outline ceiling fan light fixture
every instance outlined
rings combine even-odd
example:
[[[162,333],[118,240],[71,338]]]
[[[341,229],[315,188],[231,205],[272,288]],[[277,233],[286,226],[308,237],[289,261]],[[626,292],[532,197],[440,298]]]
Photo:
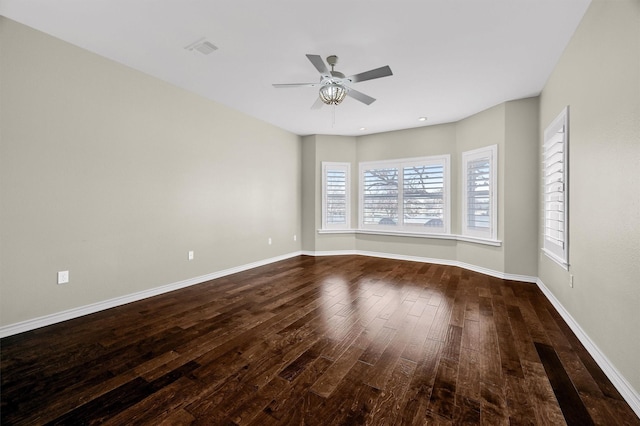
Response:
[[[344,99],[346,97],[347,91],[343,85],[338,84],[334,83],[330,83],[322,86],[319,91],[319,95],[323,103],[330,105],[339,105]]]

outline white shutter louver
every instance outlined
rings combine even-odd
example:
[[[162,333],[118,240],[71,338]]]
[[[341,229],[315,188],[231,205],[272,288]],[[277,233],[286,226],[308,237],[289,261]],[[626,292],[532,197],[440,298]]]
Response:
[[[431,228],[442,228],[444,225],[444,166],[440,164],[405,167],[403,170],[403,192],[404,224],[408,226],[427,226]]]
[[[463,188],[462,212],[463,222],[463,234],[475,237],[497,239],[497,198],[496,194],[497,176],[497,144],[488,147],[466,152],[462,154],[463,164],[462,170]]]
[[[449,155],[374,162],[360,163],[360,227],[370,229],[385,229],[392,232],[429,234],[434,233],[450,233],[449,215],[450,207],[448,197],[449,164],[450,158]]]
[[[346,183],[346,171],[342,170],[328,170],[326,180],[326,196],[327,224],[346,224],[346,194],[347,190]]]
[[[323,229],[350,229],[350,163],[345,163],[322,162],[322,225]]]
[[[362,214],[365,225],[396,225],[398,220],[398,168],[381,168],[365,170],[364,175],[363,205]]]
[[[568,187],[568,106],[560,114],[545,131],[543,149],[543,170],[542,174],[543,196],[543,234],[544,238],[543,251],[555,261],[565,268],[568,268],[568,199],[567,195]]]

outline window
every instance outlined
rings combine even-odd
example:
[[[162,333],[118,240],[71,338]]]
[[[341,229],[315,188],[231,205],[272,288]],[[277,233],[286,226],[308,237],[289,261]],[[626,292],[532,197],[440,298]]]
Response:
[[[462,216],[463,220],[462,229],[463,235],[493,239],[497,239],[497,145],[462,153],[462,170],[463,194],[462,201],[463,211]]]
[[[568,142],[569,138],[568,117],[568,108],[567,106],[545,131],[544,135],[543,156],[543,204],[544,208],[543,231],[544,235],[543,250],[547,255],[565,268],[568,268],[568,170]]]
[[[350,184],[350,163],[344,163],[322,162],[322,225],[323,229],[346,229],[350,228],[350,198],[349,194]]]
[[[365,163],[360,163],[360,228],[367,229],[394,230],[417,233],[449,233],[449,156],[444,156]]]

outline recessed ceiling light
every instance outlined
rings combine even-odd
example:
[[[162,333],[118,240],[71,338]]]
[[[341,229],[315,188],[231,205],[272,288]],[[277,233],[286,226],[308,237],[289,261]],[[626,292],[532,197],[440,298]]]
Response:
[[[419,119],[417,120],[422,121],[426,121],[427,119],[427,117],[419,117]]]
[[[363,131],[367,129],[364,127],[362,127],[358,130]]]

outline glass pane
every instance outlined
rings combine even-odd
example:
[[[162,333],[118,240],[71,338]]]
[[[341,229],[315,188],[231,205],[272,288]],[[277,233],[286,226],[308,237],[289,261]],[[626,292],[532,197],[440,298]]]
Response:
[[[398,168],[383,168],[377,169],[365,170],[364,174],[363,191],[363,197],[364,201],[363,210],[363,221],[365,225],[396,225],[398,222]]]
[[[468,162],[467,165],[467,227],[474,228],[489,229],[491,221],[490,218],[491,207],[490,188],[491,183],[490,178],[490,162],[489,158],[484,158]]]
[[[338,170],[328,170],[326,178],[326,220],[327,224],[346,224],[346,190],[346,172]]]
[[[420,166],[405,167],[403,170],[403,197],[404,224],[408,226],[426,226],[432,228],[443,228],[444,224],[443,220],[444,216],[444,165],[426,165]]]

